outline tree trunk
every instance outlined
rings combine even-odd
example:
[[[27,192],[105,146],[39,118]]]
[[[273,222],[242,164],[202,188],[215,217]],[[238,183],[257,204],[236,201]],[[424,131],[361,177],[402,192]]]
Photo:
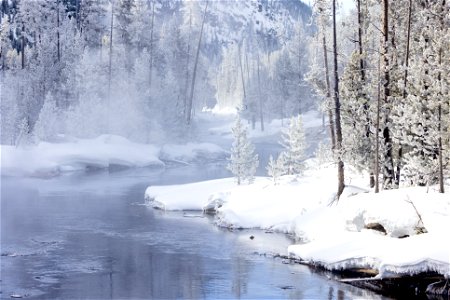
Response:
[[[388,189],[392,188],[392,186],[394,179],[394,168],[393,163],[392,144],[392,140],[389,121],[390,122],[389,109],[384,109],[383,132],[384,144],[385,148],[383,170],[383,187]],[[383,82],[384,92],[383,94],[384,98],[384,104],[386,108],[389,106],[390,88],[389,89],[390,84],[389,61],[388,52],[389,32],[388,34],[389,27],[388,23],[389,13],[389,0],[383,0],[383,17],[384,53],[383,52],[384,60],[384,78]]]
[[[327,102],[328,100],[331,105],[331,88],[329,78],[329,73],[328,58],[326,46],[326,40],[325,33],[323,33],[323,48],[324,62],[325,72],[326,90],[326,94]],[[328,109],[328,113],[329,123],[331,142],[331,149],[334,150],[336,149],[336,140],[333,111],[331,107],[329,108]]]
[[[298,58],[297,56],[298,62],[298,85],[299,89],[298,98],[298,114],[301,115],[302,113],[302,103],[301,90],[301,86],[303,82],[302,70],[301,65],[302,65],[301,49],[300,45],[302,45],[301,35],[299,33],[298,38]],[[323,117],[323,127],[324,125],[324,115]]]
[[[438,141],[439,169],[439,193],[443,193],[445,192],[444,187],[443,165],[443,154],[442,139],[441,132],[442,128],[441,127],[442,121],[441,116],[442,118],[442,108],[440,103],[438,106],[438,123],[439,121],[438,128],[439,134]]]
[[[259,102],[258,100],[259,106],[260,124],[261,131],[264,131],[264,127],[263,110],[263,105],[261,88],[260,75],[260,61],[259,52],[257,55],[257,70],[258,88],[258,94]]]
[[[56,9],[57,19],[57,61],[59,62],[61,57],[60,46],[60,20],[59,7],[60,1],[58,0],[56,5],[57,5]]]
[[[245,104],[246,96],[246,92],[245,85],[244,74],[242,61],[241,52],[241,47],[242,46],[238,45],[238,49],[239,63],[241,75],[242,86],[243,90],[244,98],[244,102]]]
[[[107,116],[107,130],[109,133],[110,125],[110,115],[111,95],[111,90],[112,70],[112,62],[113,46],[112,48],[113,42],[113,36],[114,16],[114,0],[111,4],[111,11],[110,32],[110,36],[109,51],[109,55],[108,76],[108,104],[107,111],[108,109]]]
[[[342,134],[341,121],[340,110],[339,87],[338,63],[337,56],[337,45],[336,22],[336,0],[333,0],[333,44],[334,66],[334,77],[335,81],[334,90],[335,110],[336,142],[336,150],[338,153],[338,182],[337,198],[338,200],[344,189],[344,163],[341,158],[342,140]]]
[[[192,108],[194,92],[196,76],[197,69],[200,50],[201,43],[206,15],[208,5],[208,1],[206,1],[204,13],[201,28],[199,40],[197,48],[194,66],[192,77],[192,80],[190,94],[187,105],[186,120],[188,125],[190,125],[191,120]]]
[[[152,12],[151,23],[150,42],[150,47],[149,70],[149,88],[150,94],[151,92],[152,81],[153,65],[153,54],[154,46],[153,44],[154,24],[155,4],[152,0]],[[151,98],[151,94],[150,95]]]
[[[365,70],[365,62],[363,56],[363,28],[362,19],[361,4],[361,0],[357,0],[358,27],[358,36],[359,56],[360,54],[359,60],[361,80],[364,87],[365,84],[366,77]],[[366,119],[365,132],[365,137],[368,141],[370,138],[370,126],[369,105],[368,100],[364,92],[363,97],[365,100],[363,107]],[[371,170],[370,175],[369,183],[371,188],[373,188],[375,184],[373,170]]]
[[[187,115],[188,110],[187,109],[188,98],[189,82],[189,78],[190,74],[189,70],[190,60],[190,49],[191,43],[190,45],[191,35],[192,16],[192,12],[190,10],[189,21],[189,27],[187,45],[186,66],[186,73],[185,88],[184,95],[185,95],[183,103],[183,113],[186,120],[187,120],[188,116]]]
[[[379,169],[380,171],[379,162],[379,149],[380,141],[379,143],[380,122],[380,118],[381,96],[381,56],[379,56],[378,65],[378,78],[377,99],[376,121],[376,126],[375,141],[376,145],[375,154],[375,193],[379,193]]]
[[[23,24],[22,28],[21,45],[21,68],[24,69],[25,67],[25,35],[25,27]]]
[[[438,148],[439,170],[439,193],[444,193],[444,186],[443,165],[443,158],[442,135],[442,107],[441,103],[443,96],[441,92],[443,91],[441,90],[439,94],[440,94],[438,98],[439,103],[438,108]],[[439,66],[441,69],[442,61],[442,48],[440,48],[439,51],[438,56],[438,60]],[[439,72],[438,77],[439,85],[442,89],[442,76],[441,72]],[[443,6],[445,5],[445,1],[443,1]],[[441,19],[441,25],[444,21]]]

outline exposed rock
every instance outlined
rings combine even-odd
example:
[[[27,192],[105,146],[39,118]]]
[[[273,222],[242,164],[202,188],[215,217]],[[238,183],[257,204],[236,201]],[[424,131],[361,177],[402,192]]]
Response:
[[[378,223],[369,223],[364,226],[365,229],[369,229],[377,231],[383,233],[385,236],[387,233],[386,229],[380,224]]]

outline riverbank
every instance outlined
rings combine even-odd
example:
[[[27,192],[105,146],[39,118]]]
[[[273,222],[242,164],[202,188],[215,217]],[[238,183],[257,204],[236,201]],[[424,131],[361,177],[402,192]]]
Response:
[[[349,169],[346,188],[338,203],[334,201],[335,195],[335,186],[329,183],[335,182],[335,169],[333,165],[312,167],[318,165],[316,161],[309,160],[309,167],[302,176],[285,176],[279,179],[276,185],[269,178],[257,177],[254,185],[234,186],[231,178],[176,186],[152,186],[147,189],[145,195],[148,205],[161,209],[214,211],[216,215],[216,224],[221,227],[234,228],[255,228],[292,234],[299,243],[286,249],[288,256],[304,263],[334,272],[349,272],[355,270],[370,270],[371,275],[370,279],[347,281],[349,283],[360,285],[364,282],[394,282],[400,279],[407,282],[406,278],[423,278],[426,273],[443,280],[450,278],[450,244],[446,239],[450,225],[450,200],[447,194],[439,194],[434,187],[414,187],[383,191],[378,194],[373,193],[365,184],[363,176]]]
[[[174,144],[145,144],[133,142],[123,137],[114,135],[103,135],[90,139],[83,139],[63,135],[59,136],[50,142],[39,142],[35,144],[20,146],[0,145],[1,163],[1,172],[3,176],[19,176],[49,178],[73,172],[101,169],[148,168],[163,168],[168,165],[176,164],[185,165],[207,161],[223,160],[228,155],[228,151],[215,144],[205,142]]]

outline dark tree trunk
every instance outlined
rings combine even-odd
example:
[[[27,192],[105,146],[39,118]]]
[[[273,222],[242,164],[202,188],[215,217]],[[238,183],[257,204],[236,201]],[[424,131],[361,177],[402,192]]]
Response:
[[[59,62],[61,58],[60,41],[60,20],[59,7],[60,1],[58,0],[56,5],[57,5],[56,9],[57,17],[57,61]]]
[[[439,193],[443,193],[445,192],[444,187],[443,164],[443,157],[442,134],[442,107],[441,103],[443,96],[441,92],[443,91],[440,91],[439,99],[438,112],[438,135],[439,133],[438,142],[438,152],[439,168],[439,172],[438,176],[439,178]],[[441,67],[442,61],[442,48],[439,49],[438,58],[438,62]],[[441,72],[439,72],[438,77],[438,81],[441,82],[442,80],[442,76]],[[442,0],[442,6],[445,7],[445,0]],[[441,16],[441,27],[444,23],[444,21]],[[438,85],[442,88],[442,83]]]
[[[358,42],[360,59],[359,60],[361,80],[362,84],[365,85],[366,75],[365,66],[365,62],[363,56],[363,24],[361,8],[361,0],[357,0],[358,27]],[[370,138],[370,124],[369,107],[369,103],[366,95],[364,92],[363,97],[365,102],[363,105],[363,107],[366,119],[365,132],[365,137],[368,141]],[[375,182],[373,170],[371,170],[370,173],[369,183],[371,188],[374,188]]]
[[[389,109],[385,109],[384,114],[383,131],[383,135],[385,150],[384,154],[383,175],[383,187],[388,189],[392,188],[392,186],[394,179],[394,173],[392,144],[392,140],[389,121],[390,121]],[[384,49],[384,54],[383,52],[384,60],[384,78],[383,82],[384,92],[384,104],[387,108],[389,106],[390,88],[389,57],[388,58],[389,29],[388,21],[389,19],[389,0],[383,0],[383,21]]]
[[[23,24],[22,28],[21,45],[21,68],[24,69],[25,67],[25,27]]]
[[[260,75],[260,59],[259,54],[258,52],[257,59],[257,72],[258,84],[258,88],[259,102],[258,100],[259,106],[259,111],[261,131],[264,131],[264,126],[263,109],[263,105],[261,88]]]
[[[338,153],[338,182],[337,198],[338,200],[344,189],[344,163],[341,158],[342,140],[342,134],[341,121],[340,110],[339,87],[338,63],[337,56],[337,45],[336,22],[336,0],[333,0],[333,43],[334,65],[334,77],[335,81],[334,90],[335,110],[335,114],[336,138],[336,150]]]
[[[326,40],[325,33],[323,33],[323,48],[324,62],[325,70],[326,92],[326,96],[327,100],[331,100],[331,88],[329,78],[329,73],[328,58],[326,46]],[[329,109],[328,107],[328,112],[329,124],[332,150],[336,150],[336,140],[333,111],[331,107]]]
[[[381,56],[379,56],[378,65],[378,77],[377,98],[376,123],[375,125],[376,129],[375,136],[375,141],[376,145],[375,152],[375,193],[379,193],[379,169],[380,171],[379,162],[379,156],[380,158],[379,152],[380,140],[379,142],[380,124],[380,118],[381,96]]]

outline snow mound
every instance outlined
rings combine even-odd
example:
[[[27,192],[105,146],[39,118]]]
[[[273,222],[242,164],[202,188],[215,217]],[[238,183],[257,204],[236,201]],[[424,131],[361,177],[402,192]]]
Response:
[[[339,270],[355,268],[369,268],[378,270],[380,278],[395,277],[401,275],[412,275],[432,271],[450,278],[450,247],[444,237],[430,234],[423,234],[408,238],[400,239],[388,237],[369,231],[361,232],[344,232],[336,234],[306,244],[292,245],[287,249],[290,256],[321,266],[329,270]]]
[[[427,188],[403,188],[405,189],[388,190],[378,194],[370,193],[364,193],[344,198],[340,201],[339,205],[347,223],[347,229],[351,231],[361,231],[368,223],[377,223],[383,226],[389,236],[396,237],[415,235],[418,228],[423,227],[428,231],[438,232],[442,231],[442,222],[435,223],[436,218],[440,219],[444,216],[450,216],[450,210],[449,202],[446,196],[435,193],[427,193]]]

